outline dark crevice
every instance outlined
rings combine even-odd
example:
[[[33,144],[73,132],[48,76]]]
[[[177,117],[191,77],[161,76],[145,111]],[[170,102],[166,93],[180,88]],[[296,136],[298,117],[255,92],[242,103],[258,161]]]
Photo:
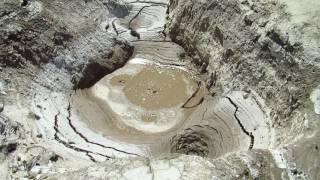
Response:
[[[138,12],[129,22],[129,29],[132,29],[131,25],[132,21],[138,17],[140,15],[144,8],[150,7],[153,5],[148,5],[150,6],[143,6]]]
[[[197,86],[198,85],[196,90],[195,91],[187,100],[182,106],[182,108],[193,108],[199,105],[203,102],[204,98],[199,99],[201,100],[195,105],[190,107],[185,106],[190,102],[191,98],[192,99],[197,95],[201,87],[201,83],[199,80],[198,82]]]
[[[155,2],[143,1],[136,1],[134,2],[130,2],[130,4],[139,3],[153,4],[156,5],[168,6],[169,4],[159,2]]]
[[[3,154],[8,155],[14,152],[15,151],[16,151],[18,144],[16,143],[9,143],[7,144],[0,144],[0,153],[5,153]]]
[[[119,33],[116,28],[115,21],[116,19],[112,21],[112,27],[115,32],[117,35],[118,37]]]
[[[206,87],[208,90],[213,87],[216,86],[217,76],[216,71],[212,72],[211,72],[210,76],[206,83]]]
[[[23,2],[21,4],[22,7],[27,6],[29,2],[29,0],[23,0]]]
[[[151,5],[149,6],[143,6],[133,18],[129,21],[129,25],[127,26],[129,26],[130,34],[133,36],[138,38],[139,39],[140,39],[140,35],[136,30],[131,27],[131,24],[133,20],[134,20],[140,15],[144,8],[149,7],[151,7]]]
[[[238,107],[234,101],[233,103],[233,100],[229,97],[226,96],[226,97],[229,101],[235,108],[236,110],[234,112],[234,114],[233,114],[239,125],[241,129],[250,139],[250,143],[249,150],[251,150],[253,148],[254,144],[254,137],[252,133],[253,132],[248,132],[243,125],[238,117],[237,118]]]
[[[167,27],[165,23],[163,30],[162,29],[161,33],[164,37],[164,41],[165,40],[167,36],[166,31]]]
[[[88,138],[86,137],[76,129],[71,120],[71,105],[70,102],[67,108],[68,114],[68,115],[67,119],[70,126],[76,134],[77,134],[88,143],[96,145],[107,149],[111,149],[116,151],[119,152],[129,155],[140,156],[140,155],[134,153],[130,153],[122,150],[117,149],[113,147],[106,146],[102,144],[101,144],[88,140]]]
[[[187,105],[183,106],[183,108],[187,109],[194,108],[198,106],[203,103],[204,99],[204,97],[202,97],[199,101],[199,102],[194,105],[190,106],[185,106]]]
[[[109,28],[109,24],[108,23],[105,27],[106,32]]]
[[[54,120],[54,131],[55,129],[54,139],[65,146],[66,147],[74,150],[78,152],[82,152],[86,153],[87,156],[89,153],[96,154],[100,156],[106,157],[108,159],[112,159],[112,157],[99,153],[95,153],[84,149],[73,146],[67,142],[64,141],[59,138],[58,134],[61,134],[58,128],[58,116],[60,115],[60,111],[55,115]],[[92,160],[90,157],[90,156],[88,157]]]
[[[160,40],[135,40],[130,42],[171,42],[172,44],[172,41]]]
[[[149,7],[156,6],[161,6],[161,4],[151,4],[153,5],[144,6],[140,9],[136,15],[129,21],[129,25],[127,26],[129,26],[130,34],[133,36],[138,38],[139,40],[140,38],[140,34],[133,28],[131,26],[132,21],[136,19],[142,12],[144,9]],[[165,5],[167,5],[166,3]]]
[[[96,162],[96,160],[92,157],[94,156],[90,155],[87,151],[86,155],[90,158],[91,161]]]
[[[131,28],[129,28],[130,30],[130,35],[134,36],[132,37],[137,37],[138,40],[140,40],[140,34],[135,30]]]
[[[87,64],[85,68],[83,69],[82,76],[77,84],[75,85],[74,89],[82,89],[89,88],[92,86],[106,75],[112,72],[113,70],[97,62],[93,62],[88,64]],[[109,55],[112,56],[112,53]]]
[[[167,37],[167,33],[166,32],[167,28],[167,24],[165,22],[163,30],[162,29],[161,33],[164,37],[164,41]],[[169,18],[169,6],[167,6],[166,13],[166,20],[170,19]]]

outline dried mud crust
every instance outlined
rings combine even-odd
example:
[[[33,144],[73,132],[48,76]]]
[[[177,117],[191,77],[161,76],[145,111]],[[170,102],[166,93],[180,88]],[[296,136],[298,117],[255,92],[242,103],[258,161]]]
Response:
[[[319,117],[313,113],[313,103],[308,101],[310,92],[318,85],[319,67],[311,57],[306,52],[309,47],[298,38],[294,39],[293,35],[299,36],[299,27],[285,26],[289,19],[285,13],[285,8],[274,2],[246,1],[169,1],[162,0],[148,1],[115,1],[111,0],[83,1],[46,1],[15,1],[7,0],[0,3],[0,48],[0,74],[5,79],[0,81],[0,92],[5,101],[0,120],[1,150],[0,159],[1,164],[0,179],[28,178],[75,179],[99,179],[108,177],[118,179],[132,179],[136,177],[147,179],[160,179],[164,177],[171,179],[248,179],[282,177],[317,178],[317,167],[312,166],[319,156],[318,145],[319,136],[314,130],[319,126],[313,121]],[[92,98],[87,89],[93,86],[107,74],[111,75],[115,70],[123,67],[130,58],[148,59],[155,63],[176,68],[183,68],[195,75],[198,86],[180,108],[193,111],[188,119],[171,131],[158,134],[141,133],[129,128],[113,126],[108,119],[113,119],[112,114],[102,110],[97,100]],[[312,158],[299,158],[300,153],[310,154]],[[298,135],[303,138],[297,143],[281,147],[298,139]],[[316,105],[318,95],[314,94],[313,100]],[[283,27],[276,26],[283,22]],[[305,142],[304,135],[309,138]],[[286,33],[286,27],[291,31]],[[108,161],[101,164],[94,163]]]
[[[196,140],[195,144],[205,141],[218,141],[205,148],[208,153],[200,154],[204,156],[217,157],[233,151],[252,149],[256,140],[256,148],[266,148],[270,145],[272,138],[268,121],[261,110],[251,116],[251,110],[258,110],[251,107],[250,104],[258,105],[251,100],[247,102],[238,94],[229,93],[229,102],[226,97],[219,96],[215,99],[203,92],[206,86],[203,81],[198,80],[198,87],[190,93],[190,97],[186,97],[177,111],[161,111],[162,121],[174,121],[174,115],[181,109],[188,111],[198,110],[192,117],[179,120],[179,126],[175,126],[164,131],[154,129],[153,125],[157,126],[157,122],[139,122],[145,127],[149,127],[148,131],[142,132],[135,132],[137,127],[128,128],[120,122],[109,109],[121,109],[121,113],[134,125],[138,115],[126,109],[129,103],[117,104],[112,104],[108,98],[121,98],[107,93],[114,89],[103,88],[103,83],[96,83],[91,90],[78,90],[67,94],[53,93],[47,96],[47,92],[35,94],[33,99],[35,112],[41,114],[41,118],[47,122],[39,121],[40,130],[46,129],[46,138],[51,139],[53,138],[65,147],[78,152],[77,155],[86,157],[93,161],[99,161],[107,159],[129,156],[146,156],[180,152],[184,151],[174,151],[173,146],[182,146],[187,143],[176,143],[172,140],[176,133],[183,134],[186,130],[196,133],[198,132],[190,127],[202,126],[203,133],[207,133],[212,129],[220,129],[215,133],[209,133],[213,137],[208,140]],[[108,22],[114,27],[106,31],[122,37],[119,33],[119,28],[124,32],[123,36],[134,42],[135,48],[132,58],[146,59],[164,66],[194,70],[194,74],[200,73],[190,65],[188,57],[181,57],[184,51],[177,45],[168,40],[164,41],[158,30],[164,28],[161,22],[153,24],[147,29],[142,24],[153,21],[149,18],[162,19],[166,16],[165,12],[159,16],[150,16],[150,13],[159,13],[153,8],[149,9],[144,7],[159,7],[163,11],[164,4],[151,2],[129,2],[133,9],[127,17]],[[130,35],[132,19],[139,20],[141,26],[137,26],[135,30],[140,34],[140,39],[136,39]],[[76,49],[70,52],[76,56],[87,52],[86,48],[78,48],[82,51]],[[93,68],[91,73],[84,73],[93,77],[99,69]],[[148,82],[140,82],[137,86],[151,83],[153,79],[148,77]],[[245,101],[238,105],[232,101],[233,98]],[[100,35],[96,32],[88,37],[96,38]],[[167,83],[157,83],[164,89]],[[213,106],[216,102],[219,106],[212,108],[206,108]],[[248,112],[239,112],[240,108]],[[37,77],[45,76],[45,72]],[[201,97],[197,97],[199,93],[203,93]],[[51,109],[45,112],[41,109]],[[108,62],[106,66],[113,65]],[[238,114],[243,116],[240,120]],[[176,116],[176,121],[181,117]],[[214,75],[212,75],[212,81],[214,81]],[[134,93],[137,97],[140,93]],[[207,84],[215,85],[214,82]],[[89,128],[84,126],[83,121]],[[241,121],[246,121],[245,125]],[[69,141],[73,142],[70,146]],[[162,118],[168,116],[168,119]],[[129,65],[125,65],[122,69]]]

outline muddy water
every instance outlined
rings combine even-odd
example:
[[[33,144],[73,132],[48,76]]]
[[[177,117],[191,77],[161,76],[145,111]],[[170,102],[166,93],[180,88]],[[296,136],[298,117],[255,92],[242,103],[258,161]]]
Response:
[[[143,134],[158,134],[173,131],[181,126],[188,118],[196,108],[184,108],[185,105],[191,106],[199,101],[201,93],[199,91],[199,83],[195,80],[191,74],[180,68],[176,68],[150,62],[146,63],[137,63],[130,61],[127,65],[106,76],[91,88],[91,95],[103,110],[107,114],[113,116],[105,121],[109,124],[112,123],[118,131],[123,131],[135,134],[139,132]],[[196,91],[198,96],[194,96]]]
[[[158,67],[154,65],[148,65],[142,70],[137,74],[133,76],[128,75],[124,75],[114,76],[111,80],[111,84],[115,86],[124,86],[123,90],[125,95],[131,103],[142,107],[148,110],[155,110],[163,108],[169,108],[180,105],[186,101],[190,97],[190,92],[189,87],[192,91],[197,87],[193,79],[191,79],[187,73],[181,70],[174,68],[168,68]]]

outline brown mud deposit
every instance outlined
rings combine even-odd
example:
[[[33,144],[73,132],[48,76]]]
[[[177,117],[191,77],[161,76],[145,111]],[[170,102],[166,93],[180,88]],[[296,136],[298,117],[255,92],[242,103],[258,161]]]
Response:
[[[53,180],[106,179],[187,180],[224,179],[319,179],[320,135],[320,61],[319,0],[224,0],[89,0],[5,0],[0,2],[0,179],[48,179]]]
[[[119,130],[119,134],[124,131],[130,131],[126,133],[141,133],[153,134],[173,132],[177,130],[188,118],[194,110],[198,107],[195,103],[200,101],[205,94],[204,87],[195,80],[192,74],[188,73],[182,68],[177,68],[154,63],[151,61],[140,59],[131,59],[125,66],[104,77],[91,88],[86,90],[81,90],[93,101],[95,101],[104,113],[108,115],[104,126],[106,127],[114,125],[113,132],[114,128]],[[81,103],[78,99],[82,98],[81,92],[73,98],[81,107]],[[103,132],[110,135],[110,128],[106,128]],[[117,136],[113,133],[113,138],[124,137],[123,135]],[[97,122],[91,122],[85,121],[91,126]],[[124,139],[140,139],[136,137],[128,137]],[[82,108],[81,113],[85,114],[86,110]],[[142,63],[135,63],[140,60],[146,61]],[[100,122],[99,127],[104,122]],[[142,136],[141,142],[144,141]],[[97,129],[101,131],[101,127]]]
[[[190,91],[195,91],[196,87],[196,83],[189,76],[186,72],[178,69],[172,68],[167,68],[159,67],[152,65],[148,65],[139,72],[139,73],[133,76],[124,75],[114,76],[111,80],[111,84],[115,84],[115,81],[118,81],[123,87],[123,92],[130,102],[134,104],[142,107],[148,110],[154,110],[164,108],[170,108],[174,106],[181,105],[191,96]]]

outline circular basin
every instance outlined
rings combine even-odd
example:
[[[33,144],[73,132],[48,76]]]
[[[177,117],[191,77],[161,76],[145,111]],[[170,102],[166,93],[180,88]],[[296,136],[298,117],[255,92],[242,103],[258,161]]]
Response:
[[[175,68],[158,64],[142,59],[132,59],[125,66],[106,76],[98,82],[90,89],[90,93],[95,99],[104,112],[112,114],[114,118],[111,120],[120,128],[128,128],[140,131],[146,133],[157,133],[169,131],[184,121],[190,114],[191,110],[183,108],[183,106],[193,94],[198,87],[197,83],[188,72],[181,68]]]

